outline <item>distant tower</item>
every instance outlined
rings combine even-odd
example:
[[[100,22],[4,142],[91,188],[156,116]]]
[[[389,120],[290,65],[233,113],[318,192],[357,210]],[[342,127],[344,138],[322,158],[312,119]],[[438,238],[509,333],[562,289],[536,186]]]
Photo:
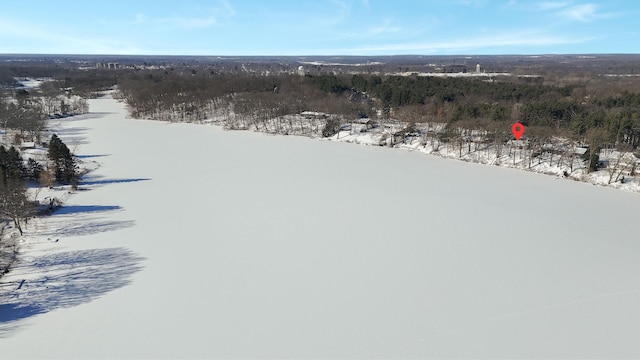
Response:
[[[305,70],[304,66],[299,66],[297,70],[298,75],[300,76],[304,76],[306,74],[306,70]]]
[[[481,71],[481,69],[480,64],[478,64],[477,63],[476,68],[475,72],[477,73],[480,73]]]

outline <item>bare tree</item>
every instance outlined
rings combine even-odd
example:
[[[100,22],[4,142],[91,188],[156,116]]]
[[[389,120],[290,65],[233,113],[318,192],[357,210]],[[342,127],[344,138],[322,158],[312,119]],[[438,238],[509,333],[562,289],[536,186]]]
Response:
[[[21,179],[5,178],[0,186],[0,213],[12,221],[22,236],[23,233],[22,222],[33,215],[34,206],[28,200],[24,183]]]
[[[42,98],[44,112],[49,115],[62,112],[61,111],[59,106],[60,102],[59,96],[63,95],[62,84],[57,81],[48,81],[41,84],[39,88]]]
[[[489,125],[488,130],[489,135],[493,141],[497,160],[503,155],[504,146],[506,142],[509,137],[509,123],[506,121],[494,121]]]
[[[606,183],[610,184],[613,182],[618,182],[623,175],[627,172],[631,172],[631,170],[635,165],[637,160],[634,155],[630,151],[631,149],[627,146],[620,145],[618,151],[611,150],[607,150],[608,160],[607,171],[609,175],[608,182]]]
[[[565,151],[568,158],[569,164],[569,174],[573,173],[575,165],[576,156],[577,154],[576,149],[577,151],[577,145],[575,141],[569,141]]]
[[[17,102],[9,102],[4,106],[2,118],[5,132],[9,128],[15,129],[20,131],[19,138],[25,138],[25,134],[32,139],[39,137],[38,136],[45,125],[45,117],[43,113],[42,105],[39,101],[35,101],[29,97],[29,95],[17,96]]]

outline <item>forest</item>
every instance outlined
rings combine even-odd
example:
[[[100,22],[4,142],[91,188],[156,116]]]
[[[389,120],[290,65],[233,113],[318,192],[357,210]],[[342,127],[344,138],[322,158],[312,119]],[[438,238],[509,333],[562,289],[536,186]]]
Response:
[[[640,93],[630,91],[623,84],[589,81],[549,85],[542,79],[511,77],[491,79],[475,79],[448,77],[404,76],[384,76],[367,74],[247,76],[174,71],[146,71],[127,74],[118,79],[118,87],[122,97],[131,108],[132,116],[171,121],[200,121],[217,116],[227,116],[226,122],[237,128],[247,128],[266,119],[309,111],[320,112],[337,116],[344,122],[366,117],[380,121],[395,120],[409,124],[432,123],[445,123],[448,131],[459,127],[488,132],[498,124],[508,124],[518,121],[526,125],[529,138],[540,136],[550,137],[559,136],[585,143],[589,142],[589,136],[598,133],[596,147],[626,147],[637,150],[640,140]]]
[[[358,119],[366,119],[390,129],[391,146],[409,135],[423,141],[459,147],[460,158],[466,146],[467,153],[492,147],[499,157],[501,147],[513,139],[509,130],[512,123],[521,122],[526,128],[525,145],[531,155],[567,151],[576,147],[588,148],[585,157],[591,171],[596,170],[601,149],[616,150],[637,154],[640,141],[640,78],[634,75],[640,57],[607,55],[590,57],[566,55],[536,58],[522,57],[425,57],[341,58],[342,63],[323,64],[320,60],[313,62],[292,58],[247,58],[219,59],[158,57],[107,59],[120,62],[116,69],[100,67],[99,58],[70,59],[37,59],[6,62],[0,69],[0,82],[5,90],[4,100],[4,126],[22,129],[21,136],[27,136],[40,127],[22,119],[32,118],[16,106],[29,96],[12,90],[18,77],[46,77],[50,79],[32,97],[41,99],[42,114],[82,113],[87,108],[81,99],[99,96],[105,89],[117,89],[116,95],[127,104],[132,117],[181,122],[211,122],[221,124],[228,129],[247,129],[274,133],[329,137]],[[483,69],[494,76],[423,76],[426,74],[445,75],[474,72],[476,60],[483,63]],[[348,65],[367,62],[368,66]]]

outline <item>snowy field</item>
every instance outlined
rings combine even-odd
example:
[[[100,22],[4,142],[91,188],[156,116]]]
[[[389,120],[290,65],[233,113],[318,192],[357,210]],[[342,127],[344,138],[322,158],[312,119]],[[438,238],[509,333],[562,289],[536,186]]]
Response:
[[[0,358],[403,358],[448,357],[533,358],[575,357],[640,358],[640,240],[639,233],[640,195],[522,171],[449,160],[399,149],[394,150],[297,137],[272,136],[258,133],[223,131],[219,127],[126,119],[123,105],[108,98],[90,100],[91,114],[56,121],[51,125],[84,162],[100,165],[82,181],[81,191],[67,197],[65,206],[52,216],[30,222],[18,265],[0,281]]]

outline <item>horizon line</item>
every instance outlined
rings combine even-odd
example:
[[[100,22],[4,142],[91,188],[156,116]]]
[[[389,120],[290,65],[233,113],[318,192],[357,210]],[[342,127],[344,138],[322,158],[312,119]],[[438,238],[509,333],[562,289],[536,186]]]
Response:
[[[520,57],[543,56],[627,56],[640,55],[640,53],[550,53],[524,54],[507,53],[501,54],[466,54],[462,53],[458,54],[403,54],[355,55],[347,54],[315,55],[311,54],[303,55],[279,55],[275,54],[267,55],[227,55],[205,54],[110,54],[106,53],[102,54],[62,53],[37,53],[0,53],[0,56],[54,56],[67,57],[74,56],[97,57],[103,56],[108,57],[209,57],[232,58],[240,58],[259,57],[263,58],[270,57],[286,57],[291,58],[310,57],[314,58],[329,57],[342,57],[361,58],[374,57],[378,58],[389,57],[481,57],[504,56]]]

